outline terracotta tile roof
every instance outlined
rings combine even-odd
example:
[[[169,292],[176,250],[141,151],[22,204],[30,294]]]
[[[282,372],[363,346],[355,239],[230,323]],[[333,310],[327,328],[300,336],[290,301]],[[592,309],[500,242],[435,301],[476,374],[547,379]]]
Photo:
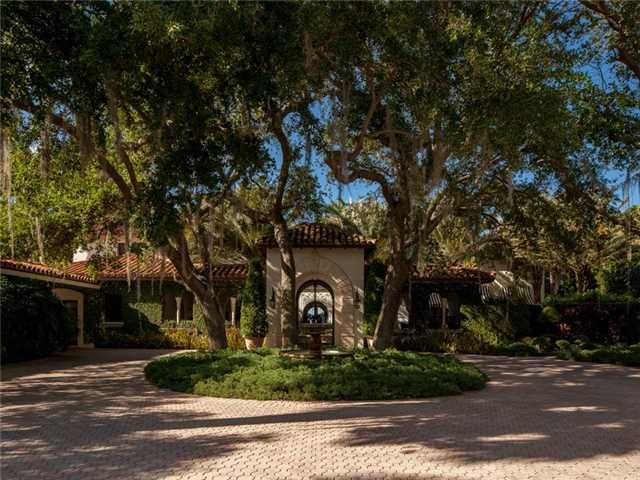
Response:
[[[39,263],[6,259],[0,259],[0,270],[4,271],[9,270],[19,272],[29,273],[46,276],[63,280],[70,280],[93,284],[99,283],[84,271],[71,270],[66,268],[60,269]]]
[[[413,272],[412,281],[422,283],[453,283],[482,284],[491,283],[494,279],[493,273],[488,272],[481,270],[456,266],[444,267],[432,265]]]
[[[130,274],[132,279],[139,278],[143,280],[160,279],[163,274],[163,261],[159,258],[142,261],[136,254],[126,254],[106,261],[99,270],[97,275],[100,280],[123,280],[127,279],[127,257],[128,257]],[[247,268],[247,264],[218,264],[213,267],[213,277],[214,281],[242,281],[246,278]],[[164,278],[168,280],[177,280],[178,274],[172,263],[168,259],[164,261]],[[67,267],[67,271],[78,273],[86,273],[90,262],[83,261],[81,262],[74,262]]]
[[[292,246],[297,247],[340,247],[363,248],[375,245],[375,241],[360,235],[347,233],[338,226],[329,224],[307,223],[295,225],[289,230]],[[263,247],[275,247],[277,246],[274,236],[270,235],[263,238],[260,243]]]

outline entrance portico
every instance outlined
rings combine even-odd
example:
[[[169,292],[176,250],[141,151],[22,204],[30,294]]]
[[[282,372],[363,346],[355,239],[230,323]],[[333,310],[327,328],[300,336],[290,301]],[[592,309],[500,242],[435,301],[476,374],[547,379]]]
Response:
[[[300,224],[290,231],[296,268],[296,299],[298,306],[298,324],[311,323],[326,323],[333,334],[323,340],[341,347],[351,348],[362,345],[362,328],[365,258],[365,249],[373,245],[372,241],[358,235],[347,234],[336,226],[315,224]],[[285,278],[281,268],[279,251],[272,239],[267,239],[265,243],[266,251],[266,278],[267,312],[269,327],[267,339],[267,346],[282,346],[282,330],[279,300],[285,282]]]

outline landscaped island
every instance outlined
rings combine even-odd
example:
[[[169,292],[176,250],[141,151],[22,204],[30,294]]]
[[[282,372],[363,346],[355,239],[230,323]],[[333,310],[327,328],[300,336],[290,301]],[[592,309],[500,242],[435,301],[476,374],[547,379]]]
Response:
[[[163,357],[152,361],[145,368],[145,375],[148,380],[160,387],[182,392],[208,396],[268,400],[282,399],[289,400],[378,400],[427,397],[459,394],[465,391],[478,390],[484,387],[487,377],[475,367],[461,362],[453,357],[392,351],[378,352],[356,352],[353,358],[338,358],[321,361],[301,360],[279,355],[277,350],[263,350],[248,352],[191,352]]]

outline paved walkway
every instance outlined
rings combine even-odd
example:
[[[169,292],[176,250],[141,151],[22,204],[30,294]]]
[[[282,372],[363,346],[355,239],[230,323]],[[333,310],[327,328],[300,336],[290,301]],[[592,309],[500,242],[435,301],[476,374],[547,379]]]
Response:
[[[6,367],[2,374],[2,479],[232,479],[236,478],[329,479],[408,479],[443,480],[476,479],[640,479],[640,369],[565,362],[549,359],[523,359],[468,356],[464,359],[477,363],[493,379],[486,390],[454,397],[396,402],[322,403],[266,402],[207,398],[161,391],[146,383],[142,375],[143,364],[159,351],[129,350],[74,351],[49,359]]]

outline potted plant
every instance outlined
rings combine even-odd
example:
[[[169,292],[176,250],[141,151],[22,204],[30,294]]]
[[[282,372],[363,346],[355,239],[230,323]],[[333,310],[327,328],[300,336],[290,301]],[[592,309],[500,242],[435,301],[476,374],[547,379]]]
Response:
[[[248,350],[262,347],[268,329],[266,314],[265,284],[264,273],[261,259],[252,259],[249,263],[249,268],[246,280],[242,291],[241,298],[240,330],[245,340],[245,344]]]

